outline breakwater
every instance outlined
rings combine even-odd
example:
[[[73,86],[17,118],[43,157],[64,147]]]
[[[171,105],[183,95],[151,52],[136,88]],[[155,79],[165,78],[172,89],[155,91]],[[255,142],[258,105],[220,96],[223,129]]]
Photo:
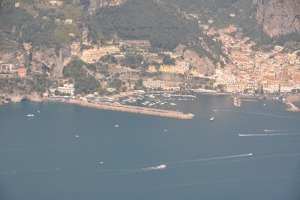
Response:
[[[285,101],[287,102],[284,102],[287,107],[288,112],[289,111],[296,112],[300,111],[300,109],[295,105],[291,102]]]
[[[99,109],[105,110],[109,110],[122,112],[126,112],[140,114],[150,115],[164,117],[174,118],[187,120],[188,119],[192,119],[194,115],[192,114],[186,114],[182,112],[175,111],[162,109],[151,108],[143,107],[138,106],[124,105],[117,103],[104,102],[94,101],[85,101],[77,99],[69,99],[66,101],[60,101],[56,99],[48,99],[51,101],[57,101],[66,103],[79,105],[81,106]]]

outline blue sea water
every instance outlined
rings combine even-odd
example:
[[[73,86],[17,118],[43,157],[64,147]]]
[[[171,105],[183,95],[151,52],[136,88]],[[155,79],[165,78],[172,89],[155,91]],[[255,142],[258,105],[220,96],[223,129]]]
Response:
[[[181,200],[186,199],[229,200],[300,200],[300,113],[286,112],[283,103],[263,100],[256,102],[244,102],[241,108],[234,108],[229,96],[207,96],[199,95],[195,101],[177,101],[177,109],[196,115],[193,120],[182,120],[110,111],[96,110],[62,103],[40,103],[24,102],[17,104],[10,104],[0,107],[0,200],[33,200],[37,199],[50,200],[92,200],[96,199],[115,200],[123,199],[134,200],[147,199]],[[36,114],[32,119],[25,116],[30,113]],[[159,165],[167,165],[164,169]],[[215,120],[210,122],[212,116]]]

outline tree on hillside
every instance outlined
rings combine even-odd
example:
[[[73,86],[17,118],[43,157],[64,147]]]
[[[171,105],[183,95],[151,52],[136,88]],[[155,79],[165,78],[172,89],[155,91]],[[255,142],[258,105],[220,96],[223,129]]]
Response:
[[[170,55],[164,55],[163,60],[163,64],[168,65],[175,65],[175,60],[173,57],[172,59]]]

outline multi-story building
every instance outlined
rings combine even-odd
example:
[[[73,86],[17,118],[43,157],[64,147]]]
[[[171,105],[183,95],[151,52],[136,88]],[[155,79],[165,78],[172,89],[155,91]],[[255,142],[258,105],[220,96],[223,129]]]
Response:
[[[147,88],[154,89],[162,88],[166,85],[165,84],[163,81],[159,80],[148,79],[148,80],[143,81],[143,85]]]
[[[74,91],[74,85],[72,84],[64,84],[64,85],[59,87],[50,89],[51,93],[55,93],[56,90],[63,94],[75,95],[74,94],[75,89]]]
[[[0,71],[3,72],[11,72],[11,73],[19,71],[18,70],[19,66],[18,64],[10,63],[1,63],[0,66]]]
[[[227,84],[225,88],[226,91],[229,92],[243,92],[246,88],[247,90],[245,83],[241,82],[238,82],[234,84]]]

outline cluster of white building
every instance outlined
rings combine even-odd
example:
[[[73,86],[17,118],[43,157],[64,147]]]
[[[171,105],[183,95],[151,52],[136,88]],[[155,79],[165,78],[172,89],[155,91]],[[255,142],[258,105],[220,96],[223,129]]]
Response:
[[[296,52],[290,53],[282,53],[283,48],[279,46],[275,46],[273,50],[268,52],[254,51],[250,47],[255,43],[246,41],[250,38],[242,38],[238,36],[235,37],[229,34],[235,32],[240,32],[235,27],[231,26],[217,31],[210,29],[209,34],[213,35],[217,33],[219,34],[219,38],[223,43],[223,51],[228,54],[232,63],[227,64],[224,69],[220,68],[216,69],[216,72],[214,76],[215,80],[214,86],[223,85],[225,90],[229,92],[241,92],[247,90],[251,92],[256,90],[260,90],[267,93],[290,92],[294,89],[300,89],[300,59]]]

